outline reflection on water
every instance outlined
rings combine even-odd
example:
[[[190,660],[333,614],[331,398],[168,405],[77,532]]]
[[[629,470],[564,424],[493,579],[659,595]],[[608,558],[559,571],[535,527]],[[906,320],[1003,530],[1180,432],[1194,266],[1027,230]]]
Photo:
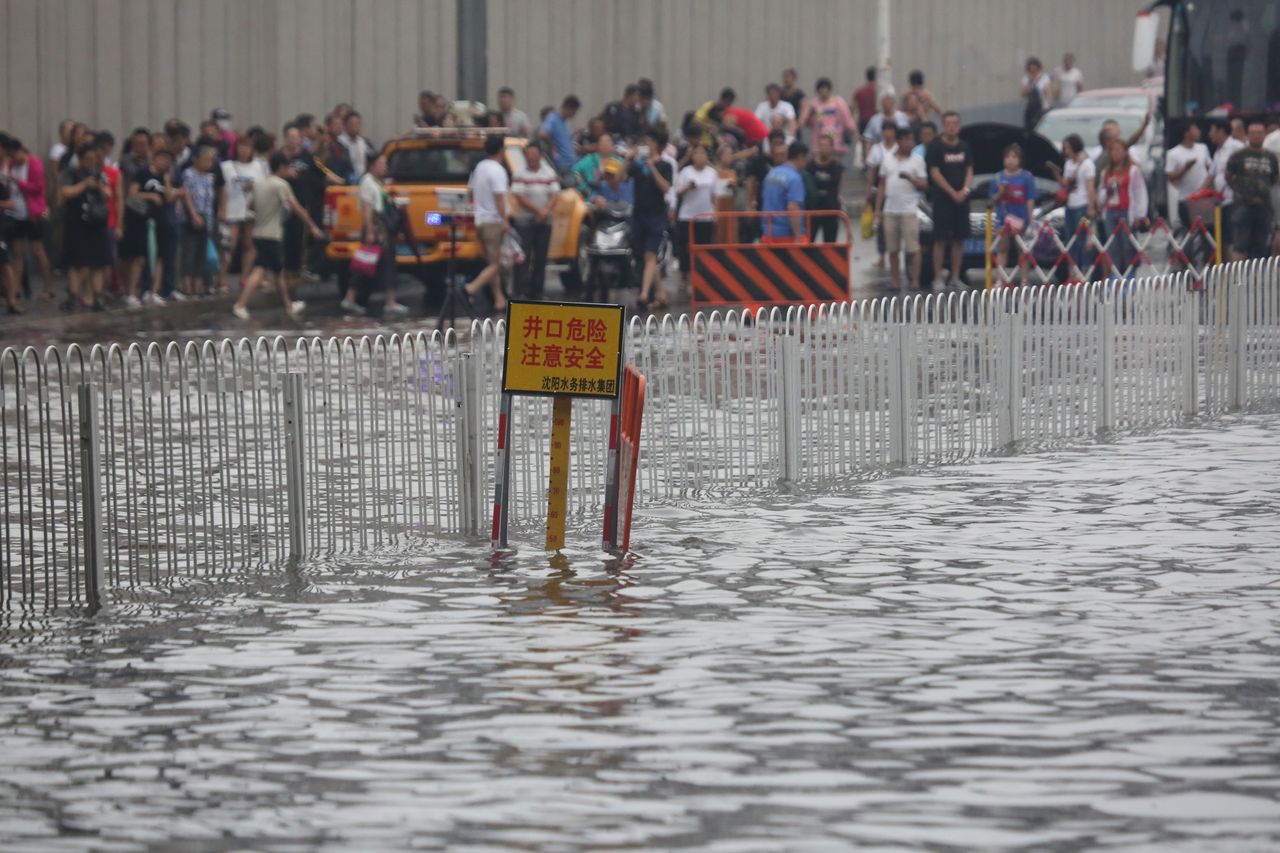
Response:
[[[8,847],[46,850],[55,834],[66,849],[159,847],[180,838],[201,849],[381,849],[414,845],[459,849],[701,848],[726,850],[963,848],[1272,849],[1280,842],[1280,583],[1275,568],[1280,547],[1280,416],[1247,417],[1222,431],[1191,430],[1082,451],[997,460],[862,484],[836,496],[781,496],[720,506],[700,504],[651,510],[637,523],[639,560],[617,563],[582,549],[553,564],[533,550],[491,562],[480,545],[442,544],[216,585],[195,584],[117,602],[97,623],[64,616],[9,629],[1,641],[0,822]]]

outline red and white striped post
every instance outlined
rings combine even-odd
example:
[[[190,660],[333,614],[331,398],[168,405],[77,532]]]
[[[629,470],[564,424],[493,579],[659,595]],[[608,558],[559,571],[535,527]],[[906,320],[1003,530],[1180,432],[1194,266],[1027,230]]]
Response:
[[[512,395],[504,392],[501,397],[495,468],[495,488],[491,539],[492,547],[495,551],[507,548],[509,480],[510,457],[509,450],[511,431]]]
[[[602,542],[602,550],[609,551],[617,548],[617,518],[619,470],[620,459],[618,450],[620,418],[623,393],[620,393],[611,400],[607,459]]]

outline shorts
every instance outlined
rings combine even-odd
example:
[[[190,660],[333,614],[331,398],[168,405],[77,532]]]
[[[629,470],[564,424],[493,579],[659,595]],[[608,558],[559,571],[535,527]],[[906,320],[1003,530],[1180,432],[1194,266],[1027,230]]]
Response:
[[[504,232],[502,223],[484,223],[476,225],[476,234],[481,246],[486,260],[490,265],[499,264],[501,260],[501,248]]]
[[[910,254],[920,252],[919,231],[919,223],[917,215],[913,212],[904,214],[885,214],[883,218],[883,227],[886,251],[893,254],[902,251]]]
[[[304,231],[301,217],[294,215],[285,221],[283,229],[283,267],[286,272],[298,272],[302,269]]]
[[[949,199],[939,197],[933,202],[933,238],[935,244],[963,240],[971,235],[969,202],[959,205]]]
[[[41,218],[14,221],[8,236],[9,241],[27,240],[33,242],[42,242],[45,237],[45,220]]]
[[[638,214],[633,216],[632,225],[632,244],[640,254],[650,253],[657,254],[667,227],[667,220],[665,214]]]
[[[254,267],[260,267],[270,273],[280,273],[283,269],[282,248],[280,240],[254,238],[253,242],[256,253]]]
[[[1273,227],[1273,209],[1269,204],[1261,205],[1249,205],[1236,201],[1232,206],[1231,216],[1232,250],[1249,258],[1262,258],[1269,256]]]

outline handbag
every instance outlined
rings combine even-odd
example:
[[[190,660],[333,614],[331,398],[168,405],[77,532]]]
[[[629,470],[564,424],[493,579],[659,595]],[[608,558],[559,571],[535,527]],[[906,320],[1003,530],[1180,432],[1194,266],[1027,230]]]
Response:
[[[376,244],[363,244],[353,253],[350,265],[350,271],[354,274],[374,279],[381,256],[382,247]]]
[[[509,269],[524,264],[526,256],[518,236],[513,232],[507,232],[504,236],[500,250],[500,259],[502,268]]]
[[[206,269],[211,274],[216,274],[220,266],[220,259],[218,249],[214,240],[211,236],[207,241],[206,246]]]
[[[864,204],[860,219],[860,226],[863,239],[869,239],[873,237],[875,233],[875,213],[874,206],[870,204]]]

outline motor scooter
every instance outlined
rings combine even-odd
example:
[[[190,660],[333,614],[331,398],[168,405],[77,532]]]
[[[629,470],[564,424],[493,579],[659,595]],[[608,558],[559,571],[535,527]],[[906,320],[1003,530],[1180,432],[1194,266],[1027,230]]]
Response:
[[[586,252],[588,268],[585,278],[584,299],[589,302],[608,303],[610,289],[619,290],[631,285],[634,273],[634,259],[631,222],[633,204],[616,200],[595,211],[592,231]]]

